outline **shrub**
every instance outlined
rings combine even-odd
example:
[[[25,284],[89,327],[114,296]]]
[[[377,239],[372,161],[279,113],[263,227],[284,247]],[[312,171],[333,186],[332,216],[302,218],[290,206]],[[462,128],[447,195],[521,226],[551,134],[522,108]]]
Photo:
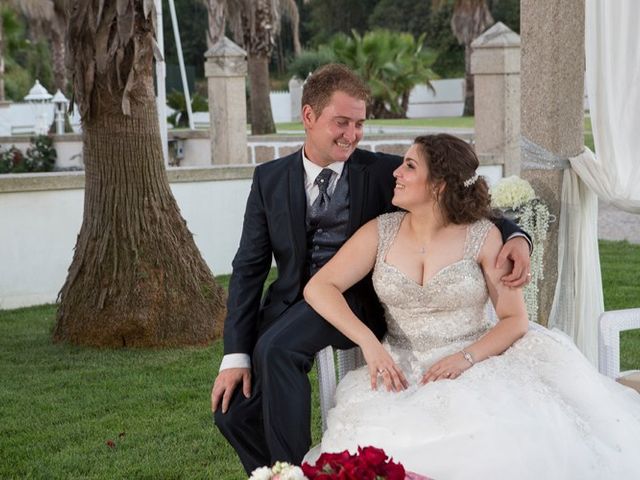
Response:
[[[56,162],[57,154],[51,137],[46,135],[39,135],[31,139],[32,145],[25,154],[15,146],[11,146],[9,149],[0,151],[0,173],[48,172],[53,170]]]

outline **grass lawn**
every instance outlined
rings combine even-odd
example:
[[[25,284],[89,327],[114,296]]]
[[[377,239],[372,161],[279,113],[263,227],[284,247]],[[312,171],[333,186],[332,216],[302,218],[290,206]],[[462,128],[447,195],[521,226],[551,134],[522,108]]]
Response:
[[[371,119],[366,121],[366,125],[374,126],[407,127],[432,127],[455,128],[474,128],[474,117],[441,117],[439,118],[411,119]],[[289,122],[287,123],[278,123],[276,126],[278,132],[285,131],[299,131],[302,133],[304,130],[301,122]]]
[[[414,119],[374,119],[366,121],[366,125],[372,126],[409,127],[421,127],[464,128],[474,128],[475,124],[475,117],[442,117],[440,118]],[[594,146],[590,116],[585,116],[584,121],[584,144],[594,151]],[[287,123],[277,123],[277,132],[285,132],[298,131],[303,134],[303,125],[299,122],[291,122]]]
[[[222,353],[221,340],[209,347],[156,350],[101,350],[51,344],[50,333],[54,321],[55,305],[0,312],[0,370],[3,376],[0,391],[0,472],[1,479],[22,478],[108,479],[117,478],[172,479],[211,479],[234,480],[246,478],[233,452],[212,424],[210,410],[210,390]],[[601,254],[605,301],[607,310],[640,306],[640,245],[602,241]],[[622,361],[624,369],[640,368],[640,330],[623,334]],[[314,372],[311,379],[314,389],[314,443],[320,436],[316,377]],[[228,276],[219,277],[222,284],[228,283]]]

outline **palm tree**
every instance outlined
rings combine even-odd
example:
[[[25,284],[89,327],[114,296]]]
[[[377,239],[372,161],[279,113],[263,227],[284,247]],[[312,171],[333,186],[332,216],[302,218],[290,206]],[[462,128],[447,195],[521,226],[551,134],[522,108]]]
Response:
[[[232,2],[235,0],[200,0],[206,6],[208,13],[208,20],[207,43],[209,49],[224,37],[225,33],[227,4]],[[234,9],[234,5],[232,5],[232,12]]]
[[[269,97],[270,87],[268,67],[274,44],[274,37],[279,33],[281,16],[285,15],[291,20],[295,55],[299,54],[301,50],[299,35],[299,12],[295,0],[200,0],[207,6],[209,18],[208,45],[212,46],[224,36],[227,21],[235,41],[247,51],[250,94],[251,125],[253,134],[263,134],[276,133]]]
[[[204,262],[182,217],[170,189],[164,165],[152,77],[154,53],[159,52],[155,40],[155,15],[154,0],[74,0],[69,22],[68,42],[73,91],[72,101],[77,105],[82,119],[85,190],[83,220],[68,275],[60,294],[60,302],[53,336],[54,340],[97,346],[154,346],[208,343],[213,339],[224,315],[223,293]]]
[[[455,0],[451,22],[452,31],[459,43],[465,47],[465,98],[464,111],[463,115],[474,115],[474,88],[473,77],[470,66],[471,46],[472,41],[485,31],[489,26],[493,25],[494,21],[488,6],[486,0]],[[440,0],[436,3],[442,4],[446,0]]]
[[[374,30],[361,35],[353,29],[351,37],[337,33],[329,45],[338,62],[346,64],[360,75],[368,83],[372,94],[368,112],[375,118],[406,118],[410,93],[414,86],[420,83],[424,83],[433,90],[430,80],[434,75],[430,68],[436,57],[434,53],[423,47],[425,33],[416,40],[411,33],[402,33],[385,30]]]
[[[45,31],[50,41],[52,57],[52,63],[55,87],[65,93],[68,82],[66,60],[66,27],[70,0],[50,0],[53,5],[52,15],[46,25]]]

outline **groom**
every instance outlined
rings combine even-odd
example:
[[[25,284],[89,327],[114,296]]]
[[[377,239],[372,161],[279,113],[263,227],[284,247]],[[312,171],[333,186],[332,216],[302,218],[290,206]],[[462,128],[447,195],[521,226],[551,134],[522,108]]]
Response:
[[[355,149],[363,136],[369,90],[359,77],[344,66],[332,64],[318,69],[306,82],[302,98],[302,119],[306,134],[304,147],[296,153],[256,167],[246,208],[240,245],[234,259],[227,306],[228,312],[224,327],[224,356],[211,393],[215,423],[238,454],[247,473],[258,467],[284,460],[298,465],[311,444],[310,426],[311,390],[307,376],[317,352],[329,345],[342,349],[353,347],[353,343],[312,310],[301,296],[308,279],[331,258],[339,248],[361,225],[390,210],[395,182],[391,172],[401,163],[401,157]],[[382,309],[368,277],[344,293],[352,310],[380,339],[386,328]],[[501,255],[514,261],[514,270],[504,281],[513,285],[524,284],[529,267],[529,243],[521,236],[506,242]],[[263,287],[274,256],[279,274],[262,299]],[[519,231],[516,225],[508,222],[497,222],[505,240]]]

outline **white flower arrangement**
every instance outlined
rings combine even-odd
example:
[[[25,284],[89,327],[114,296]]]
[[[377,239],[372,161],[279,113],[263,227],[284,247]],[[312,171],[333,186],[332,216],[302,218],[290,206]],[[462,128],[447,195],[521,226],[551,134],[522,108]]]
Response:
[[[255,469],[251,474],[249,480],[308,480],[300,467],[284,462],[276,462],[273,467],[270,468],[266,466]]]
[[[491,190],[491,205],[501,210],[508,216],[513,216],[517,224],[532,237],[533,248],[531,259],[531,280],[524,290],[524,297],[530,321],[537,321],[538,315],[538,301],[539,295],[538,284],[544,278],[543,267],[544,246],[547,236],[549,225],[553,220],[546,205],[537,197],[534,190],[527,181],[517,176],[510,176],[499,181]]]
[[[531,201],[536,198],[535,192],[529,183],[525,180],[517,176],[513,175],[502,179],[491,189],[491,206],[502,210],[509,209],[516,209]]]

